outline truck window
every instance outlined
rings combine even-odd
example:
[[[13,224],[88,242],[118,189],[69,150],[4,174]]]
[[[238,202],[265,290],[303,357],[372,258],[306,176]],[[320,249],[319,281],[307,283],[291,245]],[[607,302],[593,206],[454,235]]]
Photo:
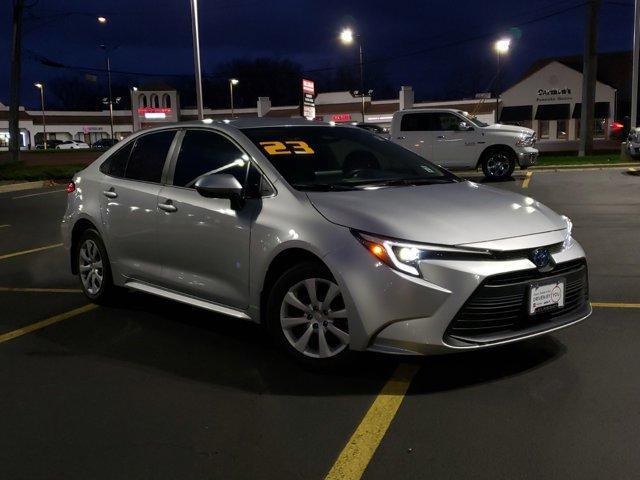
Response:
[[[400,129],[403,131],[426,131],[433,130],[433,121],[434,113],[409,113],[402,116]]]
[[[450,113],[439,113],[437,118],[435,130],[440,131],[457,131],[460,129],[459,125],[462,121],[462,119],[455,115]]]

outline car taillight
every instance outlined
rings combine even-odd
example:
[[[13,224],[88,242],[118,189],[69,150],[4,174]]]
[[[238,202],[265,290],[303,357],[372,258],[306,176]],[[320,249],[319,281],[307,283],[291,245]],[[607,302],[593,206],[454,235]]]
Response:
[[[70,182],[69,182],[66,188],[66,192],[68,193],[72,193],[75,191],[76,187],[74,182],[72,181]]]
[[[613,122],[611,125],[611,129],[614,130],[620,130],[624,128],[624,126],[622,123],[618,122]]]

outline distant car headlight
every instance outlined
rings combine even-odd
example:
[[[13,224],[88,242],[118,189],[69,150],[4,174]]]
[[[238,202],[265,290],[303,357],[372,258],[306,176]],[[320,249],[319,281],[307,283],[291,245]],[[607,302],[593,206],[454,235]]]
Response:
[[[352,230],[353,234],[370,253],[390,267],[403,272],[417,277],[421,276],[418,265],[421,260],[480,260],[492,258],[491,252],[487,250],[467,249],[435,245],[415,244],[376,237],[368,234]]]
[[[566,216],[562,214],[562,218],[565,222],[566,228],[565,238],[563,242],[563,248],[568,248],[572,246],[573,244],[572,232],[573,224],[571,220]]]
[[[516,146],[523,147],[530,147],[534,146],[535,142],[535,133],[534,135],[530,135],[522,134],[516,142]]]

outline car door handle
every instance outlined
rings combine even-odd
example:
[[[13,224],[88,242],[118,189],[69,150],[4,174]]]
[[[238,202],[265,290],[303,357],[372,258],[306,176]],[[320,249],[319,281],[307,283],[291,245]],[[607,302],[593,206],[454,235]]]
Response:
[[[170,213],[175,212],[177,211],[177,207],[169,200],[165,203],[160,203],[158,204],[158,208],[166,212]]]
[[[396,139],[402,140],[406,139],[406,136],[400,136],[396,137]]]
[[[115,199],[113,198],[117,198],[118,194],[115,192],[113,188],[111,188],[111,189],[103,191],[103,195],[108,198]]]
[[[437,139],[444,139],[442,140],[446,139],[446,136],[444,135],[439,135],[438,134]]]

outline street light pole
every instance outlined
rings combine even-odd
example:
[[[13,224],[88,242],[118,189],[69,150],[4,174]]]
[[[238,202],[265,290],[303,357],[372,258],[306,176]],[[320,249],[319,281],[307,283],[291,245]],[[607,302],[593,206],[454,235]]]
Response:
[[[361,105],[362,121],[365,122],[365,103],[364,80],[363,48],[362,36],[359,34],[355,34],[351,28],[344,28],[340,34],[340,39],[343,44],[348,45],[352,44],[356,38],[358,42],[359,54],[360,89],[359,91],[361,98]]]
[[[633,48],[632,86],[632,95],[631,112],[630,127],[634,129],[637,125],[638,107],[638,96],[640,57],[640,0],[636,0],[635,4]]]
[[[494,48],[497,54],[497,68],[495,82],[496,101],[495,112],[495,122],[498,123],[499,121],[499,114],[500,90],[501,63],[502,55],[508,53],[510,48],[511,43],[511,39],[507,38],[502,38],[504,39],[497,40],[494,45]]]
[[[114,140],[114,126],[113,107],[112,90],[111,77],[111,73],[110,60],[107,49],[105,47],[106,60],[108,79],[108,100],[110,120],[110,127],[111,139]]]
[[[198,9],[197,0],[190,0],[191,4],[192,31],[193,39],[194,59],[196,90],[196,95],[198,119],[202,120],[204,118],[203,113],[203,106],[202,83],[201,73],[200,50],[199,40],[198,17]]]
[[[44,150],[48,149],[47,148],[47,142],[46,123],[45,114],[44,91],[44,84],[40,83],[35,83],[34,86],[40,90],[41,104],[42,117],[43,129],[43,142]]]
[[[231,78],[233,79],[229,79],[230,93],[230,98],[231,118],[235,117],[234,116],[234,102],[233,87],[239,83],[239,79]]]

